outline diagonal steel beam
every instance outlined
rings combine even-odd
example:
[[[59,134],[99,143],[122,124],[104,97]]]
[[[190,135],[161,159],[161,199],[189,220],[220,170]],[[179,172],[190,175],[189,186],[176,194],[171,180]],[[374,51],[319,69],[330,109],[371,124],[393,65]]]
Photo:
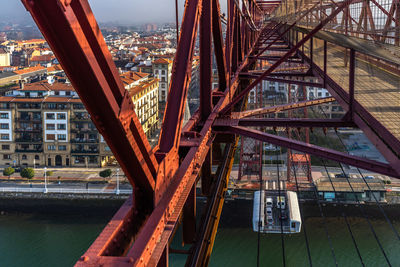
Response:
[[[181,131],[183,116],[189,83],[191,78],[191,66],[194,46],[197,34],[197,26],[199,21],[200,13],[201,0],[187,1],[184,13],[184,18],[182,23],[179,42],[173,65],[173,71],[165,110],[159,142],[159,150],[157,151],[161,156],[159,157],[163,158],[162,154],[165,154],[178,147]]]
[[[217,130],[221,127],[235,126],[258,127],[274,127],[297,128],[301,128],[306,127],[310,128],[319,127],[327,128],[350,127],[356,127],[355,123],[353,122],[340,119],[315,119],[293,118],[251,118],[233,119],[218,118],[213,125],[214,129]]]
[[[22,2],[30,13],[61,64],[69,79],[82,100],[99,132],[101,133],[117,159],[132,185],[140,188],[151,206],[155,183],[155,177],[158,166],[157,162],[134,110],[134,106],[131,98],[124,87],[106,44],[89,5],[87,0],[75,1],[33,1],[23,0]]]
[[[241,118],[253,116],[260,115],[268,113],[274,113],[282,111],[300,108],[327,103],[329,103],[335,101],[335,98],[331,97],[326,97],[328,98],[313,99],[315,100],[299,101],[299,102],[280,105],[261,108],[252,110],[248,110],[238,113],[232,113],[232,118]]]
[[[227,132],[233,133],[245,136],[256,139],[261,141],[266,142],[279,146],[286,147],[295,150],[343,163],[363,169],[368,170],[386,175],[393,177],[400,178],[400,175],[388,164],[370,160],[363,158],[336,151],[331,149],[325,148],[310,144],[274,135],[266,133],[261,131],[245,128],[245,127],[236,126],[234,127],[227,127]]]
[[[334,10],[332,12],[328,17],[321,22],[309,33],[303,38],[287,52],[282,56],[280,60],[279,60],[270,67],[258,78],[253,82],[245,89],[238,94],[226,107],[221,110],[221,114],[225,114],[246,95],[247,95],[249,91],[255,87],[256,85],[262,81],[262,79],[270,74],[276,69],[288,58],[302,46],[306,42],[329,22],[333,18],[354,0],[347,0],[342,3]]]

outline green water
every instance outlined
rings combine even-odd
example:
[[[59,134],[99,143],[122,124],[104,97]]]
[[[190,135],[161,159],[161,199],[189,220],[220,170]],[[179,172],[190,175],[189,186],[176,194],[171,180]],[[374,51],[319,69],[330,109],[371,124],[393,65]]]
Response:
[[[106,224],[112,214],[108,214],[100,216],[83,216],[79,213],[66,215],[20,214],[9,214],[0,216],[0,266],[58,266],[72,266],[84,252]],[[210,266],[256,266],[257,252],[257,234],[250,229],[251,224],[251,201],[229,203],[225,205],[212,256],[210,262]],[[361,266],[360,262],[343,218],[328,218],[327,225],[339,266]],[[366,266],[388,266],[364,218],[351,217],[349,221],[364,262]],[[322,218],[308,218],[305,224],[307,228],[313,266],[335,266],[324,229]],[[396,238],[384,219],[371,219],[372,224],[389,259],[393,266],[400,266],[400,241]],[[286,235],[284,239],[287,266],[309,266],[306,246],[304,240],[304,233],[292,235]],[[260,250],[260,266],[282,266],[282,251],[280,235],[261,235]],[[183,266],[185,257],[180,255],[170,255],[170,266]],[[400,232],[400,222],[394,222],[396,229]],[[173,242],[174,247],[179,248],[179,242]]]

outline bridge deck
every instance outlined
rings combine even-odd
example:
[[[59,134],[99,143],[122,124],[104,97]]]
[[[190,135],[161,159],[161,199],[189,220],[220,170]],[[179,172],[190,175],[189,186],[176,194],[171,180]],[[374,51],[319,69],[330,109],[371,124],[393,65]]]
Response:
[[[400,139],[400,76],[385,70],[368,61],[360,54],[356,52],[355,88],[355,99],[370,113],[397,138]],[[345,90],[349,92],[349,51],[344,48],[328,42],[327,56],[328,64],[327,72],[329,76]],[[314,61],[319,67],[323,69],[323,41],[318,39],[314,41]]]

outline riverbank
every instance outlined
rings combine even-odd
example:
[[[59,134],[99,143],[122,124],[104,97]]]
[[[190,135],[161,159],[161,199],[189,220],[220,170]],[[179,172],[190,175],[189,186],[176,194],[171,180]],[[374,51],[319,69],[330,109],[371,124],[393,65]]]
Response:
[[[0,195],[0,213],[34,213],[57,214],[70,214],[79,211],[83,212],[85,214],[96,214],[100,212],[113,215],[121,206],[129,196],[125,195],[109,195],[79,194],[22,194],[4,193]]]

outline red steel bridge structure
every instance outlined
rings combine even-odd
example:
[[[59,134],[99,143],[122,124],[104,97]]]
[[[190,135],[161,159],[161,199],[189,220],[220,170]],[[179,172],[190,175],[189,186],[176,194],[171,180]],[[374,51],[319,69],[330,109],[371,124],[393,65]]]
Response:
[[[219,0],[186,0],[168,97],[158,144],[151,148],[136,115],[132,101],[124,87],[87,0],[22,0],[49,44],[86,107],[99,131],[104,137],[133,187],[132,196],[127,200],[75,266],[168,266],[169,253],[186,253],[188,266],[206,266],[209,261],[222,209],[239,136],[249,138],[390,176],[400,179],[400,46],[400,0],[227,0],[227,17],[222,16]],[[332,128],[351,127],[360,128],[386,159],[387,164],[307,143],[288,136],[268,133],[259,129],[297,129]],[[326,88],[333,97],[301,101],[246,111],[247,94],[263,80],[306,86]],[[336,101],[348,112],[341,119],[295,118],[268,118],[262,115],[312,106]],[[200,59],[200,107],[186,125],[182,123],[191,75],[191,66],[197,39],[199,41]],[[170,250],[169,244],[180,226],[183,243],[192,245],[189,251]],[[196,219],[196,186],[201,184],[201,194],[207,196],[207,203],[200,219]],[[218,89],[212,89],[212,58],[216,59],[218,74]],[[309,82],[305,77],[313,77],[318,82]]]

